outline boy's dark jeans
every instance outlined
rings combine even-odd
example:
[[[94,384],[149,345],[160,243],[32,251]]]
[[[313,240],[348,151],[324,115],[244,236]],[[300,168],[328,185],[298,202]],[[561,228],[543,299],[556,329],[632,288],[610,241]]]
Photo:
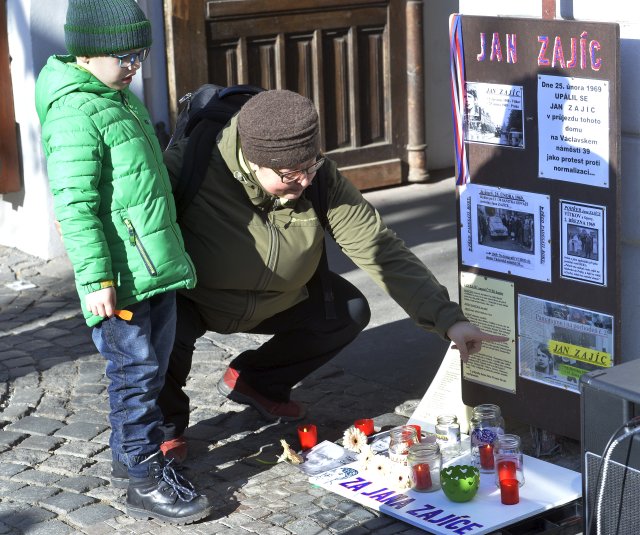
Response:
[[[166,292],[126,308],[134,314],[129,322],[116,317],[106,319],[93,329],[92,337],[98,350],[107,361],[106,374],[110,381],[108,388],[111,426],[110,445],[113,457],[129,467],[129,473],[135,477],[146,477],[147,468],[138,466],[142,461],[158,451],[163,438],[163,433],[159,426],[162,422],[162,414],[156,402],[162,387],[169,360],[170,349],[174,340],[176,316],[175,292]]]
[[[370,320],[370,311],[366,298],[356,287],[335,273],[330,273],[337,319],[326,319],[320,280],[316,274],[308,284],[309,298],[293,307],[266,320],[249,332],[259,334],[273,334],[272,338],[255,350],[247,350],[237,356],[231,364],[252,387],[268,398],[279,401],[288,401],[291,389],[297,383],[327,362],[358,336]],[[194,302],[178,294],[177,299],[177,325],[176,338],[164,387],[159,398],[159,404],[164,415],[165,440],[173,439],[183,434],[189,422],[189,398],[183,391],[190,369],[196,340],[207,331]]]

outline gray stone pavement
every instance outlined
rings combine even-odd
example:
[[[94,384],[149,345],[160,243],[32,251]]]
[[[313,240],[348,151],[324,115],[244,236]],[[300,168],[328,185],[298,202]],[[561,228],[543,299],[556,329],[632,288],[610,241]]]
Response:
[[[214,385],[231,359],[242,349],[260,344],[264,336],[207,334],[198,342],[188,389],[193,406],[187,437],[189,442],[188,476],[215,506],[213,515],[207,520],[184,528],[131,519],[124,514],[124,491],[109,486],[110,461],[107,386],[103,359],[96,351],[78,308],[71,269],[66,257],[47,262],[14,249],[0,246],[0,534],[178,534],[258,533],[262,535],[363,534],[410,534],[423,532],[309,484],[306,476],[293,465],[274,463],[281,450],[281,437],[297,448],[296,424],[266,424],[254,410],[221,397]],[[382,292],[367,285],[356,270],[332,252],[332,260],[353,283],[365,285],[374,310],[370,327],[343,354],[307,379],[296,389],[295,397],[309,405],[308,420],[318,424],[320,439],[337,440],[356,417],[372,416],[380,429],[403,423],[428,385],[445,350],[445,344],[414,327]],[[428,240],[430,266],[455,297],[455,235],[452,182],[445,181],[434,184],[408,186],[366,194],[403,238],[398,226],[413,229],[417,234],[406,242],[423,257]],[[558,463],[576,468],[575,444],[567,443]],[[23,281],[20,289],[6,286],[17,281]],[[419,379],[407,364],[419,368]]]

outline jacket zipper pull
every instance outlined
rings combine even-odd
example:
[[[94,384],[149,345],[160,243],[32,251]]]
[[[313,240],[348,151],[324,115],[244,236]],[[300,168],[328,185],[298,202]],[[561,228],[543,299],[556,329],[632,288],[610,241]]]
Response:
[[[124,223],[127,228],[129,235],[129,241],[132,246],[136,246],[136,238],[134,229],[131,223],[128,219],[124,219]]]

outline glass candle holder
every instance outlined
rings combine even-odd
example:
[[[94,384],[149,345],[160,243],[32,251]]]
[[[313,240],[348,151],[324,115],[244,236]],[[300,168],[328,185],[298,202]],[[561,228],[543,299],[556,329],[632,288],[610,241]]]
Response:
[[[501,480],[517,480],[519,488],[523,485],[525,481],[523,467],[523,455],[521,449],[521,440],[519,436],[512,434],[504,434],[496,438],[493,445],[493,449],[495,472],[495,480],[496,486],[500,487]]]
[[[493,445],[497,437],[504,434],[504,423],[499,406],[492,404],[484,404],[474,407],[470,423],[471,453],[471,461],[474,466],[478,467],[481,472],[486,473],[490,473],[495,470],[493,450]]]
[[[388,451],[390,460],[406,465],[409,448],[413,445],[419,443],[419,439],[415,428],[413,427],[404,425],[396,427],[390,430],[390,436],[389,449]]]
[[[439,415],[435,427],[436,438],[442,454],[443,458],[448,459],[460,455],[461,451],[461,444],[460,425],[455,415]]]
[[[408,453],[407,459],[410,470],[412,485],[412,490],[420,492],[432,492],[441,488],[440,479],[440,472],[442,463],[442,459],[439,447],[436,443],[430,444],[418,443],[411,446]]]

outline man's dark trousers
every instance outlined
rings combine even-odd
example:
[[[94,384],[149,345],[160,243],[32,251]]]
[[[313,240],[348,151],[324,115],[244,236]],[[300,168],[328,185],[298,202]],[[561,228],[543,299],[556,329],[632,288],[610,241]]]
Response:
[[[264,321],[248,332],[258,334],[270,334],[274,336],[258,348],[242,352],[229,365],[240,372],[240,377],[261,394],[276,401],[288,401],[293,386],[334,357],[366,327],[370,318],[370,310],[366,298],[356,287],[335,273],[330,273],[336,315],[336,319],[327,319],[320,280],[317,272],[308,284],[309,298],[302,302]],[[164,416],[165,441],[176,438],[184,433],[189,421],[189,398],[183,390],[192,364],[192,358],[196,340],[208,330],[198,310],[198,305],[183,295],[177,294],[177,331],[164,386],[158,401]]]

